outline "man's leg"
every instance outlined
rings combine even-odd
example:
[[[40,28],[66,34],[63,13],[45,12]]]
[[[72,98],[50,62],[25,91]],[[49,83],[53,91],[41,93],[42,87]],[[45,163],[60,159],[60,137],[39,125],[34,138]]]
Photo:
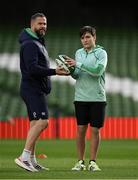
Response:
[[[76,143],[77,147],[78,161],[72,169],[73,171],[77,171],[86,170],[86,167],[84,163],[85,149],[85,137],[88,125],[78,125],[77,128],[77,134]]]
[[[31,162],[34,168],[38,170],[49,170],[49,168],[43,166],[38,163],[36,157],[35,153],[35,149],[36,141],[35,141],[32,147],[30,159],[31,159]],[[35,121],[31,121],[30,126],[31,127],[33,127],[36,123],[38,121],[33,120]]]
[[[36,143],[35,141],[32,147],[31,154],[30,158],[31,158],[32,165],[35,166],[33,165],[38,163],[37,162],[35,152],[35,147]],[[32,120],[30,123],[30,128],[31,128],[35,125],[37,121],[36,120]]]
[[[89,172],[90,171],[99,171],[101,170],[96,163],[96,159],[99,145],[100,141],[100,134],[99,129],[95,127],[91,127],[91,131],[90,146],[90,159],[88,167]]]
[[[80,160],[84,160],[85,150],[85,137],[88,125],[78,125],[77,130],[77,140],[76,141],[77,145],[78,159]]]
[[[34,150],[34,147],[36,142],[42,131],[46,128],[47,128],[48,124],[48,120],[41,120],[41,119],[37,121],[36,122],[32,127],[31,126],[27,136],[25,147],[26,150],[30,151],[30,152]]]
[[[22,155],[18,158],[15,159],[15,163],[21,167],[29,171],[35,172],[33,171],[39,171],[40,169],[41,168],[37,169],[39,168],[34,168],[34,167],[31,162],[31,153],[34,151],[36,142],[42,131],[46,128],[47,128],[48,124],[48,120],[40,120],[42,119],[39,120],[35,122],[30,123],[30,127],[27,137],[26,142]]]
[[[100,136],[99,129],[95,127],[91,127],[91,132],[90,147],[90,159],[92,160],[96,160],[97,154],[98,149],[100,141]]]
[[[35,155],[35,146],[36,142],[34,142],[34,143],[31,150],[31,155]],[[35,125],[37,121],[36,120],[32,120],[31,122],[30,120],[30,127],[31,129],[34,125],[35,127]]]
[[[30,157],[35,154],[35,146],[36,142],[35,140],[31,148],[32,149],[27,149],[26,144],[25,147],[21,156],[22,158],[22,160],[26,161],[30,160]],[[36,125],[37,121],[36,120],[32,120],[31,122],[30,120],[30,128],[28,132],[32,130],[32,128]],[[27,143],[28,135],[27,137],[26,141]]]

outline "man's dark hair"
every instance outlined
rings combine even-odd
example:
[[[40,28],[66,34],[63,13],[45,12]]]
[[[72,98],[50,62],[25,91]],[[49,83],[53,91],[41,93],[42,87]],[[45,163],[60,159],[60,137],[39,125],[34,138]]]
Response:
[[[31,16],[31,20],[34,20],[38,17],[47,17],[42,13],[36,13]]]
[[[97,35],[96,34],[96,30],[95,27],[89,26],[83,26],[80,30],[80,37],[81,37],[87,33],[88,32],[93,36]]]

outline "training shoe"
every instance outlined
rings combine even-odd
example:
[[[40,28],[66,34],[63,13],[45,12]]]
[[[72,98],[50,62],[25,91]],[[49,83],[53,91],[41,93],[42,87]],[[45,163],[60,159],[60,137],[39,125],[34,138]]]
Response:
[[[96,163],[97,162],[91,161],[90,162],[88,166],[88,170],[91,171],[101,171],[101,170]]]
[[[15,163],[20,167],[28,171],[33,172],[38,172],[38,170],[33,167],[31,163],[32,162],[26,161],[22,161],[20,157],[15,159]]]
[[[35,169],[39,171],[44,170],[49,170],[49,168],[47,168],[37,163],[33,164],[35,163],[32,164]]]
[[[83,160],[79,160],[71,170],[77,171],[81,171],[86,170],[86,166],[84,165],[84,161]]]

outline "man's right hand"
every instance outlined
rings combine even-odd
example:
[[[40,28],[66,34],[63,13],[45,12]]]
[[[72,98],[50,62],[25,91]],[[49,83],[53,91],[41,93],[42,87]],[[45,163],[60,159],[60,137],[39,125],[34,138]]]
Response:
[[[59,75],[66,75],[66,76],[71,74],[69,73],[62,67],[57,66],[56,69],[56,74]]]

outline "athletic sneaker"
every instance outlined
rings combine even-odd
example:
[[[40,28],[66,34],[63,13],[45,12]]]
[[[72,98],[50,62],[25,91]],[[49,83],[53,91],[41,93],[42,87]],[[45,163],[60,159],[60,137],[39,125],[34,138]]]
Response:
[[[38,172],[38,170],[33,167],[31,163],[32,162],[26,161],[22,161],[20,157],[15,159],[15,163],[20,167],[28,171],[33,172]]]
[[[91,171],[101,171],[101,170],[96,163],[97,162],[91,161],[90,162],[88,166],[88,170]]]
[[[35,169],[39,171],[42,170],[49,170],[49,168],[47,168],[37,163],[33,164],[35,163],[32,164]]]
[[[72,170],[77,171],[81,171],[86,170],[86,166],[84,165],[84,161],[83,160],[79,160],[72,169]]]

